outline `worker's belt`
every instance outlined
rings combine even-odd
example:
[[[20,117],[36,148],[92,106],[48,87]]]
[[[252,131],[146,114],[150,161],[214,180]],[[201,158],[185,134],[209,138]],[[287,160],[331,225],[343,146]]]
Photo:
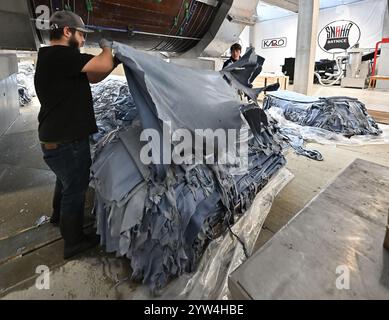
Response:
[[[41,143],[41,144],[44,148],[44,149],[48,150],[52,150],[57,149],[59,144],[53,143]]]
[[[81,141],[85,139],[84,137],[83,139],[67,140],[68,141],[56,142],[41,142],[41,145],[47,150],[53,150],[58,148],[59,146],[59,145],[72,143],[76,143]]]

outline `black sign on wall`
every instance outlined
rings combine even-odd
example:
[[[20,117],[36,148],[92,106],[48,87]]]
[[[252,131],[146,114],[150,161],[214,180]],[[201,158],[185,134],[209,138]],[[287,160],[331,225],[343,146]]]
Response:
[[[353,22],[348,20],[338,20],[332,22],[328,24],[319,32],[318,39],[318,43],[321,49],[326,52],[333,53],[340,50],[346,50],[352,47],[359,42],[361,36],[361,32],[359,26]]]
[[[282,38],[278,38],[266,39],[262,40],[262,47],[263,49],[278,48],[286,47],[287,45],[287,38],[285,37],[280,37]]]

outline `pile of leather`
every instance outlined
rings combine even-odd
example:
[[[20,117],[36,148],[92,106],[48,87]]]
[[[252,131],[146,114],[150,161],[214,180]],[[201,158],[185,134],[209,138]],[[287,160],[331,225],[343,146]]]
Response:
[[[356,135],[378,135],[382,133],[374,119],[369,115],[364,104],[355,98],[341,96],[327,97],[321,98],[311,97],[296,93],[287,91],[270,92],[265,98],[263,106],[264,110],[271,108],[280,108],[285,118],[300,125],[305,126],[317,127],[349,137]]]
[[[109,133],[119,128],[125,128],[131,124],[137,115],[137,111],[128,87],[127,81],[125,79],[115,78],[107,78],[107,79],[97,84],[91,85],[94,109],[97,124],[99,132],[92,136],[94,144],[98,142]]]
[[[379,136],[382,132],[376,122],[368,113],[364,104],[355,98],[339,96],[322,98],[312,97],[289,91],[279,91],[268,93],[264,100],[263,109],[271,113],[281,122],[286,119],[299,126],[281,126],[280,131],[288,140],[289,145],[293,148],[296,153],[314,160],[322,161],[324,156],[317,150],[307,149],[304,144],[304,138],[301,134],[301,126],[323,129],[321,135],[325,136],[327,131],[349,138],[353,136],[364,135]]]
[[[214,239],[229,229],[249,207],[256,195],[286,162],[282,152],[283,139],[274,121],[266,116],[256,103],[259,90],[252,90],[251,81],[261,71],[263,60],[251,48],[236,66],[232,65],[221,72],[197,70],[176,65],[115,42],[114,49],[117,58],[123,62],[129,91],[120,91],[119,97],[128,103],[129,110],[135,106],[137,113],[130,121],[112,126],[112,130],[99,139],[94,146],[94,157],[91,184],[96,192],[95,206],[98,233],[107,252],[114,252],[119,256],[125,256],[131,260],[132,279],[142,281],[154,292],[164,287],[169,280],[185,272],[194,271],[207,245]],[[209,156],[219,160],[227,151],[217,149],[200,153],[200,161],[195,144],[184,163],[161,161],[165,151],[174,153],[180,142],[167,141],[163,131],[174,132],[184,128],[194,139],[200,130],[225,130],[234,129],[239,133],[236,139],[237,151],[244,144],[248,149],[237,157],[235,163],[208,162]],[[145,163],[141,155],[150,142],[140,138],[146,129],[157,133],[159,138],[150,143],[162,152],[153,154],[151,163]],[[102,122],[103,109],[116,111],[108,97],[106,101],[94,107],[100,111],[97,115],[98,124]],[[241,100],[239,92],[250,98],[250,102]],[[114,94],[112,100],[118,99],[118,95]]]

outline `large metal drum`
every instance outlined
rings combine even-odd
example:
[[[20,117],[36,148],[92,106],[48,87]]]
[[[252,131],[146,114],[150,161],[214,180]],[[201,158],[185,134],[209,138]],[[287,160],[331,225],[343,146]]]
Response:
[[[51,13],[57,10],[71,10],[81,16],[86,24],[97,32],[87,35],[86,46],[95,46],[102,37],[109,38],[132,45],[136,48],[141,49],[180,53],[187,51],[195,46],[208,31],[222,2],[217,0],[68,0],[28,0],[31,11],[35,19],[35,8],[40,5],[49,6]],[[48,32],[36,29],[38,37],[41,43],[48,43]]]

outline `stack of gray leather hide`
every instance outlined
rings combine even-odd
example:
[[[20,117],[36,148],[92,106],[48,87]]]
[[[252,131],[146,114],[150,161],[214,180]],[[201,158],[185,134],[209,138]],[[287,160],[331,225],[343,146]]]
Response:
[[[119,79],[108,79],[92,86],[91,87],[93,102],[97,125],[99,130],[100,131],[93,136],[93,142],[96,143],[109,133],[119,128],[124,128],[130,125],[137,115],[137,111],[136,109],[126,81]]]
[[[378,135],[382,133],[377,124],[367,112],[365,105],[357,99],[343,96],[335,97],[319,98],[311,97],[287,91],[270,92],[265,98],[263,106],[264,110],[274,107],[282,109],[284,115],[286,119],[304,126],[318,127],[330,131],[341,134],[348,137],[355,135]]]
[[[194,70],[173,64],[118,43],[114,43],[115,56],[123,62],[130,93],[119,93],[119,99],[128,99],[130,109],[134,104],[138,113],[130,125],[120,126],[98,142],[92,168],[92,184],[96,190],[95,209],[97,220],[98,233],[107,252],[114,252],[119,256],[130,258],[133,271],[132,278],[148,285],[153,292],[165,286],[170,279],[183,273],[193,271],[209,241],[226,231],[249,206],[257,193],[286,162],[282,154],[282,139],[274,122],[266,116],[256,103],[248,104],[239,100],[238,89],[255,98],[256,92],[250,88],[249,77],[261,70],[260,58],[251,50],[243,57],[238,68],[230,67],[228,71],[219,72]],[[151,164],[145,165],[141,160],[140,153],[146,142],[141,142],[140,136],[143,129],[154,129],[161,138],[150,142],[154,147],[169,151],[178,146],[178,142],[166,141],[161,134],[166,123],[172,132],[185,128],[194,138],[198,129],[225,130],[232,129],[241,130],[236,144],[248,141],[247,167],[225,164],[190,163],[186,164],[163,163],[162,155],[154,155]],[[211,156],[220,157],[222,152],[201,153],[202,160]],[[111,102],[106,102],[110,110]]]
[[[265,111],[271,108],[278,108],[286,119],[303,126],[317,127],[349,137],[356,135],[378,135],[382,133],[374,119],[368,114],[365,105],[356,99],[347,97],[337,97],[319,98],[307,96],[298,93],[287,91],[269,92],[264,100],[263,107]],[[323,157],[319,151],[305,148],[304,141],[297,128],[291,128],[281,127],[280,132],[287,137],[291,146],[297,154],[302,155],[315,160],[322,161]]]

